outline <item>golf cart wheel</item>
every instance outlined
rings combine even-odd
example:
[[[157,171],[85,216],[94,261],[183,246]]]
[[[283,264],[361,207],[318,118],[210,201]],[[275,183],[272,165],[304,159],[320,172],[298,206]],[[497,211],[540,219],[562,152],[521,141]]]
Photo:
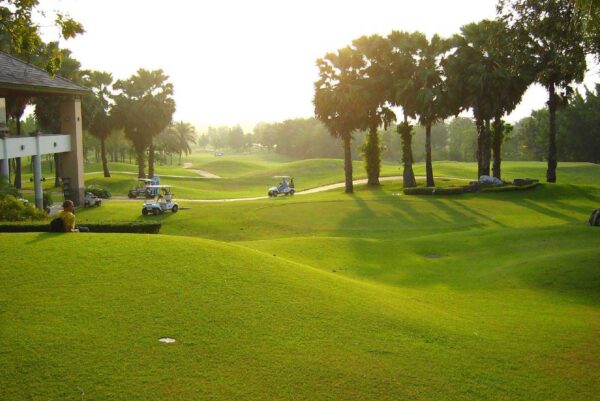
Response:
[[[148,214],[148,210],[145,208],[142,209],[142,214],[145,216],[149,215]]]
[[[172,208],[172,212],[175,213],[178,211],[178,205],[174,205]]]
[[[152,209],[154,210],[152,211],[155,216],[159,215],[160,214],[160,210],[155,208],[156,209]]]
[[[295,192],[294,190],[291,190],[289,193],[290,196],[293,196]]]

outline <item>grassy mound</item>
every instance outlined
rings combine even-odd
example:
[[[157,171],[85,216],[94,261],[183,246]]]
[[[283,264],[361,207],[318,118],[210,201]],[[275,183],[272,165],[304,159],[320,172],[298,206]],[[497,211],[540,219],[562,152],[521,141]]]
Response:
[[[561,265],[543,270],[517,259],[469,273],[470,265],[451,267],[433,258],[430,265],[410,263],[426,249],[410,252],[405,264],[393,269],[408,275],[391,286],[389,279],[365,281],[356,274],[346,276],[293,262],[280,256],[200,239],[163,236],[2,234],[0,240],[9,245],[6,257],[15,263],[1,265],[0,303],[3,307],[0,345],[3,370],[0,386],[3,399],[79,399],[114,400],[145,399],[414,399],[571,399],[574,394],[591,399],[600,391],[593,364],[599,348],[597,297],[575,297],[572,293],[597,290],[597,280],[580,289],[581,278],[595,277],[590,266],[565,274]],[[526,283],[542,278],[567,291],[562,301]],[[416,269],[430,271],[424,279],[410,280]],[[576,257],[580,264],[593,257],[590,249]],[[176,344],[159,344],[160,337],[176,338]],[[26,262],[34,251],[41,263]],[[446,280],[454,270],[459,273],[454,282]],[[328,265],[333,258],[318,262],[314,265]],[[484,286],[471,285],[483,278]],[[395,257],[386,262],[395,267]]]

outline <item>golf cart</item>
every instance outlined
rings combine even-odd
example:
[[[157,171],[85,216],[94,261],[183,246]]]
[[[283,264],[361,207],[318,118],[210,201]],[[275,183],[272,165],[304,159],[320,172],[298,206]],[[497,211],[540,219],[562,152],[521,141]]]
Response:
[[[102,200],[90,192],[86,192],[84,198],[83,206],[86,207],[96,206],[100,206]]]
[[[294,183],[292,178],[288,176],[275,176],[272,178],[281,179],[281,182],[276,186],[270,187],[268,191],[268,197],[276,197],[282,195],[289,196],[287,195],[293,196],[295,192]]]
[[[128,195],[129,199],[134,199],[140,196],[143,196],[148,199],[154,197],[153,192],[148,188],[152,183],[152,179],[148,179],[138,178],[137,186],[129,190]]]
[[[144,202],[142,213],[145,217],[150,214],[158,215],[170,210],[174,213],[178,212],[179,207],[177,203],[173,201],[173,195],[171,192],[171,185],[149,185],[148,188],[155,191],[159,191],[159,193],[154,199]]]

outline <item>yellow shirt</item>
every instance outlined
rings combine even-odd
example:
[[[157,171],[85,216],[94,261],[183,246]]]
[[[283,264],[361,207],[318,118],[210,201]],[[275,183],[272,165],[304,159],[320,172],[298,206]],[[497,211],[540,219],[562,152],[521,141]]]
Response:
[[[72,231],[75,227],[75,216],[73,213],[63,210],[58,213],[57,216],[58,217],[62,219],[64,223],[66,232],[67,231]]]

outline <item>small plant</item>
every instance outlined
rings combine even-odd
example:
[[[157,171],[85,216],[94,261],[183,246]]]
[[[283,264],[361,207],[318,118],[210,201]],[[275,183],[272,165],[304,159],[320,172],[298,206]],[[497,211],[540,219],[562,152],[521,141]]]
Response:
[[[108,199],[112,196],[110,192],[107,190],[99,186],[95,185],[91,185],[85,188],[85,192],[89,192],[98,197],[104,199]]]
[[[44,210],[45,210],[50,207],[53,203],[53,200],[52,195],[50,191],[44,191],[43,194],[43,206]]]
[[[39,210],[34,207],[11,195],[4,195],[0,200],[0,221],[20,221],[31,220],[33,221],[46,219],[46,215],[43,211]]]

